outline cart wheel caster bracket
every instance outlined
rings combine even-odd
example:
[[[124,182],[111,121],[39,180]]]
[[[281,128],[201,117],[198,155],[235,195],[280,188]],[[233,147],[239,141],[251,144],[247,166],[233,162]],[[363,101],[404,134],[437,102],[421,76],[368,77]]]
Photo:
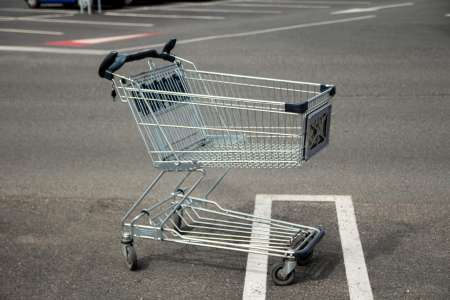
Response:
[[[276,264],[272,266],[271,275],[273,282],[277,285],[282,286],[289,285],[293,283],[295,278],[295,274],[296,260],[287,260]]]
[[[132,271],[137,269],[137,256],[136,251],[132,243],[128,243],[126,244],[122,244],[122,255],[124,256],[126,263],[127,267]]]

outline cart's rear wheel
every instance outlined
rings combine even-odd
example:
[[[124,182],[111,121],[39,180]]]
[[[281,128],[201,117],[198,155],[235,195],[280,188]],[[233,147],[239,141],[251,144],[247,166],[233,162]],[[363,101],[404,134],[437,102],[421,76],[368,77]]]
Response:
[[[129,269],[133,271],[134,270],[136,270],[137,266],[137,255],[133,245],[129,244],[123,244],[122,247],[122,253],[124,256],[126,260],[126,263]]]
[[[284,262],[281,262],[276,264],[272,267],[271,274],[272,279],[275,284],[280,286],[284,286],[292,284],[295,278],[295,270],[293,270],[284,278],[281,276],[280,271],[284,266]]]
[[[312,249],[307,255],[300,259],[301,258],[298,258],[296,259],[298,267],[299,266],[304,266],[308,265],[311,261],[312,260],[314,251]]]

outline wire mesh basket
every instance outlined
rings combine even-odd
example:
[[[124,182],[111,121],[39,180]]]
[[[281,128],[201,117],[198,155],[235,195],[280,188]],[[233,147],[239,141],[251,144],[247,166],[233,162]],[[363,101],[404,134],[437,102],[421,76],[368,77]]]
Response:
[[[115,81],[116,90],[123,101],[128,102],[155,167],[166,169],[175,166],[189,166],[195,161],[199,167],[267,168],[278,168],[297,167],[328,142],[331,107],[330,100],[335,88],[327,85],[203,71],[197,70],[193,64],[179,58],[178,62],[154,68],[147,72]],[[315,117],[311,120],[312,112],[315,112]],[[183,67],[182,61],[189,67]]]

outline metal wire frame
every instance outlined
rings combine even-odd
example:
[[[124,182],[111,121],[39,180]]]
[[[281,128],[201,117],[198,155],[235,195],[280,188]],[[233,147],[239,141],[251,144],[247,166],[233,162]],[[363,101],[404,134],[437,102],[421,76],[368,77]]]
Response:
[[[297,167],[301,165],[303,159],[305,114],[285,112],[285,103],[293,104],[308,101],[309,105],[308,111],[329,101],[330,97],[318,84],[222,73],[201,71],[197,70],[194,64],[178,57],[176,63],[158,67],[152,66],[152,70],[130,77],[126,77],[115,74],[114,85],[121,100],[128,103],[145,144],[155,166],[164,169],[175,169],[184,164],[190,165],[194,162],[201,167],[233,167],[240,168]],[[185,69],[181,62],[191,66]]]
[[[131,223],[125,223],[125,227],[133,230],[134,237],[154,239],[186,244],[238,251],[250,253],[256,253],[286,258],[293,256],[295,252],[305,246],[319,229],[278,220],[258,217],[249,214],[222,208],[217,202],[194,197],[187,197],[178,208],[173,208],[181,202],[174,201],[174,197],[182,199],[182,195],[174,195],[161,201],[150,209],[148,214],[142,214],[139,218],[135,218]],[[148,224],[136,224],[138,219],[144,220],[146,215]],[[167,218],[169,210],[175,212],[171,218]],[[169,220],[161,224],[162,220]]]
[[[315,244],[321,231],[317,228],[266,218],[262,218],[249,214],[222,208],[217,202],[206,199],[224,177],[227,171],[214,183],[203,198],[193,197],[193,193],[205,175],[204,167],[246,168],[299,167],[304,159],[305,133],[305,123],[307,113],[330,102],[330,93],[319,84],[213,72],[199,71],[194,64],[178,57],[176,63],[158,67],[149,62],[150,71],[128,77],[115,74],[113,84],[122,101],[128,104],[154,165],[162,170],[122,219],[122,242],[130,244],[135,237],[253,253],[289,258],[286,268],[290,270],[293,257],[302,249]],[[169,171],[184,171],[185,175],[176,185],[173,192],[128,220],[131,215],[155,187],[163,176]],[[299,104],[307,101],[308,109],[302,113],[286,111],[286,104]],[[183,188],[188,177],[194,173],[200,176],[187,188]],[[186,69],[181,63],[191,66]]]

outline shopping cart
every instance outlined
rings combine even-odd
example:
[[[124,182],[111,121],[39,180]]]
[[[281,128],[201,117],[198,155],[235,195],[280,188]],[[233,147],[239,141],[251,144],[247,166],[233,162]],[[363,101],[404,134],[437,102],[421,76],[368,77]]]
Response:
[[[175,45],[175,40],[170,40],[161,52],[150,50],[133,54],[123,54],[112,52],[106,56],[99,68],[99,76],[113,81],[113,97],[119,96],[121,101],[128,104],[154,166],[161,171],[122,218],[122,252],[131,271],[137,267],[137,258],[133,243],[134,238],[143,238],[281,257],[283,261],[273,266],[271,272],[274,283],[285,286],[293,282],[296,264],[305,265],[312,255],[314,247],[324,235],[323,229],[253,215],[223,208],[217,202],[207,199],[231,168],[283,168],[298,167],[328,144],[331,113],[331,99],[335,92],[335,87],[331,85],[272,79],[259,77],[200,71],[192,62],[170,54]],[[152,205],[141,209],[143,201],[167,173],[183,175],[174,184],[173,191]],[[149,60],[147,70],[130,77],[116,73],[125,63],[145,58],[161,59],[164,63],[160,66]],[[225,172],[212,185],[202,197],[194,197],[194,192],[206,174],[205,168],[226,168]]]

